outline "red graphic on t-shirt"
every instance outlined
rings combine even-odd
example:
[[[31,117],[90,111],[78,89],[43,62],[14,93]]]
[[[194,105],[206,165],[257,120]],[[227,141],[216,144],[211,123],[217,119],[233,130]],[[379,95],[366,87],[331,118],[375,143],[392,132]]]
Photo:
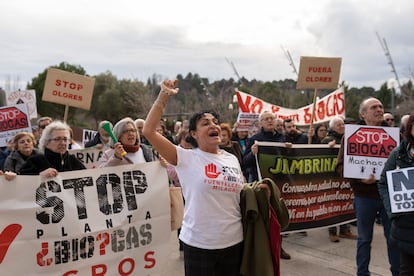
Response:
[[[205,167],[205,175],[209,178],[217,178],[220,174],[220,172],[217,172],[217,168],[215,164],[211,163],[206,166]]]

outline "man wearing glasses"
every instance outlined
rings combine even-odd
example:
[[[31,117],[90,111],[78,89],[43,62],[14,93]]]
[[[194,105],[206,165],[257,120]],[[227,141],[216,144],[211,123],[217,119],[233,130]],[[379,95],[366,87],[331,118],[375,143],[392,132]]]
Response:
[[[395,122],[394,117],[391,113],[384,113],[384,119],[388,125],[389,127],[393,127],[395,126]]]

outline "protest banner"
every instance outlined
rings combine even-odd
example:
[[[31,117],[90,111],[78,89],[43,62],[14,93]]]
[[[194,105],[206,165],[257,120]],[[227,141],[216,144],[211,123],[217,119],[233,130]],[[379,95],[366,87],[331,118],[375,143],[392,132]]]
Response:
[[[38,116],[37,112],[36,99],[36,95],[35,90],[17,90],[19,91],[6,92],[6,104],[8,105],[25,104],[27,105],[28,113],[30,115],[30,119],[34,119]]]
[[[85,166],[88,170],[89,169],[97,168],[99,164],[99,160],[103,154],[103,150],[99,150],[95,148],[85,148],[83,149],[77,149],[69,150],[70,154],[74,154]]]
[[[388,171],[386,173],[391,209],[391,213],[414,212],[414,167],[409,168],[400,169]]]
[[[0,146],[2,147],[7,146],[7,142],[12,139],[18,133],[24,131],[32,133],[30,121],[30,117],[28,112],[26,104],[20,104],[12,106],[0,107]]]
[[[296,109],[291,109],[271,104],[249,94],[236,90],[236,94],[239,108],[239,112],[260,114],[265,111],[269,111],[275,114],[276,118],[286,119],[291,118],[297,126],[310,126],[311,121],[313,106],[312,104]],[[316,101],[316,108],[315,112],[314,123],[328,122],[331,119],[336,116],[343,116],[345,113],[345,106],[344,89],[341,87],[324,97]]]
[[[281,196],[284,200],[288,208],[290,217],[290,223],[288,229],[284,232],[294,232],[317,228],[321,228],[344,223],[349,222],[355,219],[353,207],[353,194],[349,180],[344,179],[335,173],[335,169],[339,147],[337,146],[332,148],[325,144],[312,145],[300,144],[295,144],[290,148],[286,148],[284,143],[266,142],[257,142],[258,146],[257,162],[262,179],[268,177],[275,181],[281,192]]]
[[[143,164],[112,167],[100,169],[62,172],[55,178],[43,178],[39,176],[18,176],[10,183],[0,176],[0,226],[2,245],[0,249],[0,275],[60,275],[67,276],[80,275],[84,276],[147,275],[158,273],[167,260],[170,235],[170,204],[167,174],[158,161]]]
[[[372,173],[378,181],[380,178],[380,174],[389,155],[392,150],[399,145],[399,139],[400,137],[399,128],[359,125],[350,125],[345,125],[344,142],[344,177],[360,179],[368,179]]]

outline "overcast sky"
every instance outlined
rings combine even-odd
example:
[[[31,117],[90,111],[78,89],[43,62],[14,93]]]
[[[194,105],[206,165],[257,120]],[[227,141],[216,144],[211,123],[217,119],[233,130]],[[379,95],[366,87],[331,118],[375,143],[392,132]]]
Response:
[[[401,82],[406,82],[414,65],[414,0],[320,0],[316,1],[302,0],[278,1],[211,0],[207,1],[181,0],[172,1],[96,0],[47,1],[39,0],[0,1],[0,88],[25,88],[25,84],[49,66],[56,65],[63,61],[82,66],[90,76],[109,71],[119,78],[137,79],[145,82],[154,72],[166,78],[173,78],[178,74],[196,73],[212,81],[222,79],[237,78],[232,68],[226,60],[233,62],[239,74],[250,80],[254,79],[266,81],[297,78],[285,54],[288,50],[298,71],[300,56],[343,57],[340,80],[352,87],[370,86],[379,89],[380,85],[394,77],[376,33],[385,38]]]

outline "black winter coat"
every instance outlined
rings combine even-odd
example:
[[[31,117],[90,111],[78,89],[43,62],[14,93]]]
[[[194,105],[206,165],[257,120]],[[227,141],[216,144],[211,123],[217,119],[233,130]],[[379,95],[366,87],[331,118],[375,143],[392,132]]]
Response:
[[[60,172],[86,169],[86,168],[81,161],[67,151],[62,155],[58,153],[53,152],[45,148],[45,154],[37,154],[28,158],[21,168],[18,174],[25,175],[37,175],[41,172],[49,168],[54,168]]]
[[[388,190],[388,184],[386,174],[387,171],[402,168],[414,167],[414,160],[410,157],[409,152],[411,146],[404,139],[398,147],[393,150],[386,162],[379,181],[378,184],[378,189],[388,215],[391,220],[391,228],[390,235],[392,240],[396,241],[399,248],[409,254],[414,255],[414,212],[400,213],[391,213],[391,208]]]

